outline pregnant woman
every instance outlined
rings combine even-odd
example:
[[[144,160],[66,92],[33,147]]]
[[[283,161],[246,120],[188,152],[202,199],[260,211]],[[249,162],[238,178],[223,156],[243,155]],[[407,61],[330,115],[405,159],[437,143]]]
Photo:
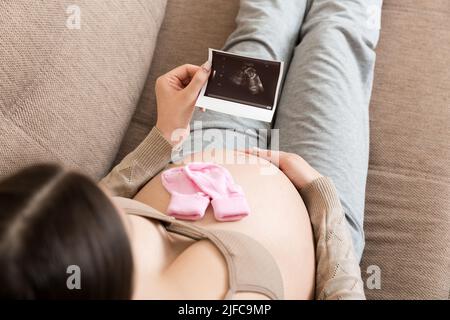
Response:
[[[370,98],[378,30],[367,23],[370,4],[381,10],[381,0],[332,0],[258,1],[242,0],[236,28],[223,49],[236,53],[291,62],[274,127],[280,130],[280,152],[262,150],[254,147],[267,145],[269,124],[212,112],[194,112],[194,103],[211,70],[208,62],[201,67],[190,65],[181,66],[160,77],[156,85],[158,120],[146,139],[99,183],[102,190],[86,177],[48,165],[29,168],[0,183],[0,296],[22,298],[224,299],[364,299],[359,264],[364,244],[363,230],[364,193],[368,161],[368,106]],[[229,150],[234,161],[223,164],[244,191],[251,210],[249,217],[235,222],[216,222],[209,207],[203,219],[193,223],[182,222],[165,214],[171,197],[161,184],[161,170],[192,162],[215,162],[220,151],[236,147],[242,151]],[[69,290],[70,285],[77,287],[66,272],[81,270],[80,290]],[[170,163],[175,150],[185,159],[180,163]],[[227,138],[210,141],[218,133]],[[173,140],[175,130],[181,139]]]

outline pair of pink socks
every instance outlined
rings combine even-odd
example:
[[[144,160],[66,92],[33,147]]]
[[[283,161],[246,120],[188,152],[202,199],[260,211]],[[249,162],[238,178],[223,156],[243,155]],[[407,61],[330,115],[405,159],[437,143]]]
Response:
[[[210,163],[191,163],[185,166],[170,169],[162,173],[162,184],[171,195],[171,199],[168,207],[167,214],[183,220],[198,220],[203,217],[210,202],[214,210],[215,218],[219,221],[234,221],[239,220],[248,215],[250,211],[249,207],[242,189],[239,185],[235,184],[233,179],[228,170],[216,164]]]

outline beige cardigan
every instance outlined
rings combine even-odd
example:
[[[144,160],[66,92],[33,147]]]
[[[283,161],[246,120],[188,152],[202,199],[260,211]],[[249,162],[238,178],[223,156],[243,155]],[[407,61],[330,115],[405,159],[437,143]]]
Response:
[[[359,265],[354,253],[352,241],[340,201],[339,201],[335,187],[329,178],[324,177],[318,179],[301,189],[300,193],[304,201],[311,219],[316,246],[316,299],[365,299],[364,290]],[[169,164],[171,158],[172,146],[161,134],[156,126],[141,144],[119,164],[100,182],[101,186],[108,189],[112,195],[131,198],[138,192],[140,188]]]

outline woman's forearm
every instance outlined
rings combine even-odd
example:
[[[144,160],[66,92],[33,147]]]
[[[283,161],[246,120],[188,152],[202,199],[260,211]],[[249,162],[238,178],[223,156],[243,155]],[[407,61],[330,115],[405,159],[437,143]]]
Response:
[[[130,198],[136,194],[142,186],[158,173],[170,162],[172,150],[172,146],[163,136],[155,126],[144,141],[132,152],[128,155],[105,177],[101,180],[99,185],[107,190],[114,196],[120,196]]]
[[[300,192],[308,210],[313,228],[316,245],[316,262],[317,266],[316,275],[316,299],[365,299],[364,288],[362,280],[358,261],[355,255],[352,240],[348,228],[343,210],[334,185],[330,179],[326,177],[322,177],[302,188]]]

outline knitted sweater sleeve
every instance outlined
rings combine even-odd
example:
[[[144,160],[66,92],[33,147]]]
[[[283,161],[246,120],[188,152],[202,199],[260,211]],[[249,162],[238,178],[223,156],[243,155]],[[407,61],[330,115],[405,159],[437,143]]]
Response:
[[[99,185],[109,191],[112,196],[118,196],[130,198],[136,195],[140,188],[163,169],[170,161],[173,147],[162,135],[155,126],[149,134],[135,150],[129,154],[105,177],[100,181]]]
[[[364,288],[358,261],[355,256],[351,236],[348,228],[343,210],[334,185],[330,178],[322,177],[314,181],[300,190],[301,195],[308,210],[313,228],[314,236],[316,244],[316,299],[324,300],[349,299],[365,299]]]

